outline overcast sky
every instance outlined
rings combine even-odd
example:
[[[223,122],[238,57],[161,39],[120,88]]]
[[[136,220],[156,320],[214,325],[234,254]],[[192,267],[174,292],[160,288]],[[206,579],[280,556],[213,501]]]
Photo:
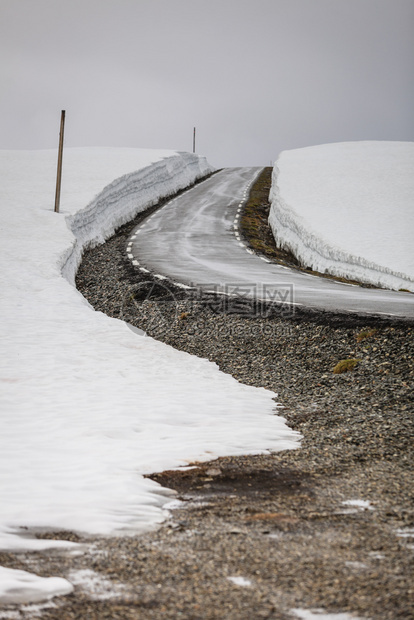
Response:
[[[70,146],[128,146],[192,151],[192,127],[197,127],[197,151],[216,166],[269,165],[282,150],[321,143],[354,140],[414,140],[414,0],[0,0],[0,148],[57,148],[61,110],[66,109],[65,145]]]

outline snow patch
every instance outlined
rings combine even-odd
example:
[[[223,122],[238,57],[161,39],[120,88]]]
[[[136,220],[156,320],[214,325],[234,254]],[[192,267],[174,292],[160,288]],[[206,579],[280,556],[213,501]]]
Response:
[[[303,620],[362,620],[355,616],[351,615],[347,613],[327,613],[322,609],[315,609],[309,610],[297,608],[290,611],[299,618]]]
[[[374,510],[374,509],[369,501],[365,500],[362,500],[356,499],[354,500],[347,500],[342,502],[343,505],[352,506],[358,507],[359,508],[363,510]]]
[[[43,578],[25,571],[0,567],[0,604],[6,605],[11,604],[17,604],[34,603],[57,596],[69,594],[73,591],[73,586],[66,579],[54,577]]]
[[[125,585],[116,583],[89,569],[84,569],[82,570],[74,571],[69,574],[70,581],[74,586],[78,586],[94,600],[106,600],[122,596],[125,592]]]
[[[234,584],[234,585],[242,587],[249,587],[253,584],[250,580],[245,578],[241,576],[234,576],[232,577],[231,577],[226,578]]]
[[[0,620],[30,620],[34,618],[37,618],[42,616],[44,610],[53,608],[57,608],[56,607],[55,603],[49,600],[48,602],[40,604],[32,604],[21,606],[19,606],[19,609],[7,610],[0,611]]]
[[[345,564],[347,567],[352,569],[359,570],[363,570],[368,568],[367,565],[362,562],[358,561],[346,561]]]
[[[402,528],[395,530],[396,535],[400,538],[414,538],[414,528]]]

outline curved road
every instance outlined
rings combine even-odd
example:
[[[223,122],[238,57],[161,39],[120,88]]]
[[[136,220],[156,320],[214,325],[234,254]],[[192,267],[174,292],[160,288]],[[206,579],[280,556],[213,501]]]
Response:
[[[244,245],[239,235],[238,224],[241,210],[251,185],[263,168],[229,168],[221,171],[171,201],[146,219],[135,229],[128,242],[127,253],[133,264],[145,272],[150,271],[161,278],[167,277],[177,284],[238,296],[270,301],[337,313],[352,313],[396,317],[414,320],[414,294],[378,289],[368,289],[306,274],[268,261],[256,255]]]

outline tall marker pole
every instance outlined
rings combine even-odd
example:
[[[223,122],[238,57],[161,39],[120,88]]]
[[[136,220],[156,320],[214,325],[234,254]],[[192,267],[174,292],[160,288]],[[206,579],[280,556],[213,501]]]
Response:
[[[193,132],[193,153],[195,153],[195,147],[196,131],[196,127],[194,127]]]
[[[65,112],[63,109],[61,112],[60,134],[59,139],[59,148],[58,155],[57,174],[56,189],[55,200],[55,204],[54,211],[58,213],[59,211],[60,200],[61,182],[62,170],[63,148],[64,134],[65,116]]]

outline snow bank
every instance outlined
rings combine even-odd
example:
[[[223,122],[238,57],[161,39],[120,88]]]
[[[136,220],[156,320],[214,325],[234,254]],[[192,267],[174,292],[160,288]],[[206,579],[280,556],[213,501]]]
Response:
[[[271,207],[269,223],[278,244],[293,251],[303,264],[315,270],[362,281],[386,288],[414,290],[414,142],[362,142],[329,144],[282,152],[274,168],[270,195]]]
[[[243,385],[218,370],[216,365],[132,332],[123,322],[94,311],[62,272],[72,281],[83,246],[99,243],[121,224],[160,198],[185,186],[210,169],[206,161],[195,156],[170,152],[127,149],[67,149],[64,154],[64,171],[60,214],[53,213],[56,152],[0,152],[1,282],[0,328],[3,351],[0,361],[1,410],[0,455],[0,550],[40,550],[52,547],[74,547],[73,543],[34,538],[35,531],[68,529],[93,534],[118,534],[149,530],[166,518],[165,504],[173,494],[142,475],[224,455],[297,448],[298,434],[290,430],[275,412],[274,392]],[[39,587],[47,599],[55,582],[37,582],[35,599],[30,594],[33,584],[28,583],[26,600],[38,600]],[[0,579],[9,598],[11,573],[2,571]],[[22,575],[16,575],[16,601],[22,601]]]
[[[162,159],[128,174],[124,174],[110,183],[91,201],[79,194],[76,203],[68,200],[72,212],[82,196],[84,208],[74,213],[69,219],[69,225],[76,239],[76,250],[71,252],[70,257],[62,269],[66,278],[73,281],[83,248],[95,246],[109,238],[119,226],[129,221],[138,213],[157,203],[162,198],[167,197],[192,184],[198,179],[214,170],[205,159],[189,153],[178,153],[174,155],[167,151],[168,155]],[[79,154],[85,157],[84,175],[89,169],[88,161],[89,151],[76,151],[65,165],[72,164],[68,172],[78,184],[77,172],[79,165]],[[103,152],[104,161],[108,161],[107,157],[113,150],[108,149]],[[113,178],[114,174],[108,167],[108,172]]]

